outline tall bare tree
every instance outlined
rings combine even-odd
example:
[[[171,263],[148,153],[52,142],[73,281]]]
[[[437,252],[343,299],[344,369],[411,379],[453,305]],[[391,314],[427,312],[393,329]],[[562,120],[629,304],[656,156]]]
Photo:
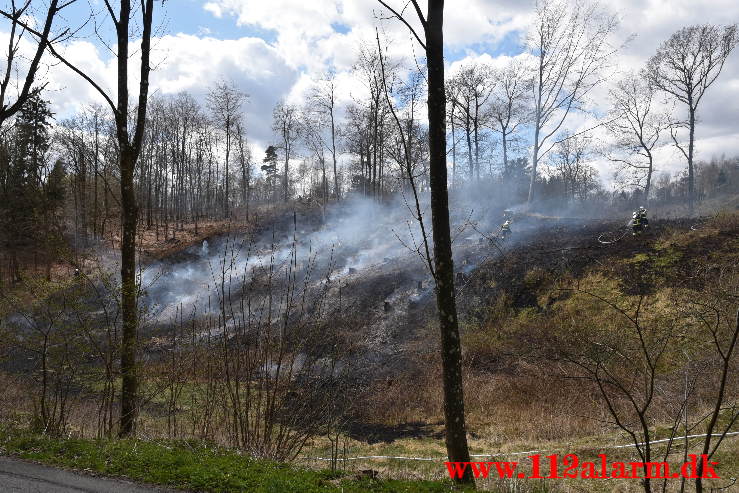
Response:
[[[239,123],[241,109],[245,99],[246,95],[235,87],[233,83],[222,81],[215,84],[208,96],[208,102],[210,109],[217,121],[217,125],[221,128],[224,133],[225,139],[225,161],[224,165],[225,187],[225,195],[223,203],[223,210],[224,218],[228,219],[230,216],[229,204],[230,192],[230,161],[231,141],[234,130]]]
[[[369,193],[380,197],[384,194],[383,171],[384,158],[383,153],[384,148],[383,144],[387,126],[387,119],[389,112],[383,93],[384,78],[393,79],[397,67],[386,62],[383,74],[377,49],[369,46],[361,46],[358,60],[354,67],[367,91],[368,98],[363,112],[367,120],[367,127],[364,152]]]
[[[114,109],[116,132],[120,153],[119,163],[121,178],[121,200],[122,230],[121,255],[122,303],[122,323],[121,373],[122,377],[120,435],[129,436],[134,433],[137,411],[137,389],[138,385],[136,357],[138,325],[136,263],[136,239],[138,210],[134,185],[134,173],[143,142],[149,86],[151,40],[154,0],[142,0],[140,15],[143,28],[140,51],[141,55],[138,103],[133,135],[129,136],[129,128],[132,124],[129,106],[128,76],[130,23],[134,13],[130,0],[121,0],[118,18],[110,8],[109,13],[116,29],[118,50],[117,59],[118,84],[117,105]],[[112,108],[112,100],[106,96]]]
[[[571,135],[566,133],[558,141],[551,156],[551,160],[557,174],[562,181],[564,199],[573,201],[578,198],[584,200],[597,184],[596,172],[589,163],[590,159],[590,137],[583,135]]]
[[[485,108],[495,86],[491,70],[488,66],[480,64],[470,64],[462,69],[450,82],[456,88],[449,93],[455,97],[456,106],[459,110],[460,126],[465,129],[468,151],[469,175],[470,181],[474,173],[476,179],[480,181],[480,151],[481,131],[486,126],[488,114]]]
[[[295,146],[299,137],[299,110],[293,105],[280,102],[275,107],[273,113],[273,131],[277,133],[282,144],[278,147],[283,151],[284,160],[283,181],[284,201],[287,201],[289,197],[289,163],[294,151]]]
[[[328,124],[325,113],[319,112],[312,112],[308,109],[303,111],[299,120],[301,128],[299,132],[307,150],[312,154],[318,165],[321,171],[321,205],[325,209],[329,197],[328,188],[328,181],[326,175],[326,159],[325,152],[330,145],[327,145],[325,131]]]
[[[56,50],[49,37],[27,25],[22,26],[34,35],[40,43],[45,42],[50,53],[87,82],[101,95],[113,112],[115,123],[115,133],[118,146],[118,165],[120,173],[120,195],[122,239],[120,247],[121,255],[121,304],[122,326],[121,351],[121,374],[122,380],[121,399],[120,436],[129,436],[134,434],[137,410],[137,389],[138,385],[136,360],[138,324],[136,262],[136,241],[138,210],[134,185],[134,174],[143,143],[149,88],[151,42],[154,0],[141,0],[140,9],[133,9],[130,0],[121,0],[117,15],[111,3],[106,2],[106,11],[115,29],[117,44],[117,104],[112,98],[92,77],[70,62]],[[132,121],[128,84],[129,80],[130,37],[134,35],[131,25],[135,15],[141,15],[139,90],[135,117]]]
[[[617,26],[617,17],[605,13],[598,4],[579,1],[574,3],[557,0],[544,0],[537,3],[535,24],[529,40],[529,49],[536,62],[533,88],[534,124],[534,137],[532,155],[532,168],[528,199],[530,205],[535,199],[535,191],[538,163],[555,144],[550,142],[551,138],[560,131],[567,118],[572,112],[583,109],[586,95],[604,80],[602,73],[615,49],[609,45],[608,38]]]
[[[247,144],[247,139],[245,133],[244,125],[239,121],[235,127],[239,154],[239,164],[241,171],[242,182],[241,186],[242,196],[242,204],[244,208],[246,221],[249,217],[249,207],[251,195],[252,167],[252,158],[250,150]]]
[[[629,73],[610,90],[610,97],[612,106],[611,117],[605,126],[615,141],[608,155],[609,160],[621,166],[619,171],[633,172],[635,180],[631,184],[643,187],[644,201],[648,203],[654,169],[654,159],[653,150],[660,141],[660,137],[667,128],[668,118],[666,113],[657,109],[653,103],[655,92],[654,87],[647,82],[642,74]]]
[[[334,195],[338,201],[341,195],[339,184],[337,166],[337,136],[336,113],[336,83],[334,73],[330,72],[322,79],[318,83],[311,94],[310,99],[313,104],[323,112],[330,122],[330,147],[333,169]]]
[[[448,199],[448,185],[446,159],[446,100],[443,46],[443,24],[444,0],[429,0],[425,17],[416,0],[411,0],[425,36],[425,42],[407,21],[395,10],[382,0],[377,0],[408,27],[415,38],[425,50],[426,56],[428,90],[429,154],[432,226],[434,247],[433,252],[434,274],[439,322],[440,326],[445,418],[445,440],[449,460],[456,462],[469,462],[469,453],[465,422],[461,351],[454,284],[454,273]],[[466,483],[475,483],[470,469],[466,468],[462,477],[456,480]]]
[[[452,150],[452,174],[451,187],[455,188],[457,184],[457,138],[455,125],[457,114],[457,106],[456,101],[458,97],[457,93],[458,89],[452,81],[447,80],[446,83],[447,103],[449,107],[447,114],[447,119],[451,128]]]
[[[694,189],[695,175],[694,171],[695,131],[697,109],[708,88],[713,84],[720,74],[726,60],[739,40],[737,36],[737,24],[727,26],[701,25],[685,27],[676,32],[658,48],[657,52],[647,63],[646,72],[651,83],[659,89],[667,93],[686,106],[688,111],[688,119],[673,126],[672,137],[675,144],[687,160],[688,168],[688,198],[690,211],[694,209]],[[689,134],[687,150],[680,144],[674,131],[675,127],[687,127]]]
[[[492,129],[501,135],[503,154],[503,173],[505,177],[509,175],[508,154],[510,145],[517,131],[529,120],[530,114],[527,98],[530,93],[533,82],[531,71],[521,60],[512,59],[505,67],[495,72],[494,76],[499,82],[493,89],[490,113],[490,121]]]

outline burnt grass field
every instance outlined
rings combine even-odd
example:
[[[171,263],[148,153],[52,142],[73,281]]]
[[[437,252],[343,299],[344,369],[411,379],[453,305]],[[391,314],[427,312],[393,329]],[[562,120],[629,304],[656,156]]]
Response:
[[[706,285],[706,270],[736,268],[739,245],[739,222],[734,214],[717,219],[703,218],[654,220],[646,233],[633,238],[630,232],[614,244],[602,244],[597,239],[604,233],[624,230],[622,221],[537,221],[524,229],[508,244],[485,244],[459,248],[455,266],[464,273],[457,286],[467,384],[471,436],[484,437],[492,430],[506,429],[505,436],[538,440],[559,440],[603,432],[604,428],[592,416],[603,417],[597,394],[551,368],[558,357],[550,339],[551,332],[567,329],[557,324],[565,308],[579,303],[569,287],[581,283],[604,287],[613,302],[628,305],[633,296],[660,297],[673,290],[702,292]],[[435,352],[438,341],[433,322],[433,296],[396,318],[395,337],[382,342],[395,348],[395,353],[387,357],[365,397],[372,405],[359,405],[348,432],[359,440],[390,442],[401,437],[441,437],[441,408],[438,359]],[[595,327],[617,317],[606,306],[581,305],[573,312]],[[413,289],[398,275],[384,289],[397,288],[399,298],[411,296]],[[389,294],[378,291],[377,303],[368,302],[368,311]],[[377,325],[369,324],[363,329],[371,333]],[[382,280],[375,276],[366,282]]]
[[[633,295],[653,296],[668,289],[702,290],[705,277],[697,274],[708,265],[731,265],[736,256],[739,227],[735,214],[714,218],[654,219],[646,233],[633,237],[622,221],[520,215],[514,223],[514,235],[504,242],[494,236],[494,232],[473,228],[462,229],[455,241],[455,269],[469,398],[471,436],[484,436],[490,415],[526,416],[530,424],[510,423],[511,428],[531,439],[561,439],[574,434],[599,434],[603,429],[590,419],[568,415],[576,408],[598,415],[597,397],[590,388],[586,393],[548,368],[553,356],[550,341],[541,332],[541,320],[556,320],[560,307],[572,297],[572,291],[562,287],[596,275],[607,279],[614,299],[626,301]],[[377,256],[359,267],[349,268],[349,260],[357,251],[335,249],[330,270],[319,256],[309,291],[320,291],[324,304],[334,309],[320,316],[326,319],[320,335],[301,348],[317,359],[332,354],[342,371],[342,426],[349,437],[366,443],[389,442],[404,438],[441,438],[441,405],[433,285],[424,264],[410,251],[391,257]],[[322,218],[314,211],[308,215],[283,217],[263,231],[270,239],[296,237],[321,227]],[[193,259],[193,253],[182,252],[168,260],[175,264]],[[551,425],[552,418],[568,414],[566,426]],[[598,240],[603,237],[621,238],[607,245]],[[154,332],[166,335],[166,323]],[[298,267],[299,277],[305,274],[305,267]],[[210,238],[211,245],[218,244],[219,238]],[[589,323],[599,324],[597,315]],[[608,317],[605,309],[598,315]]]

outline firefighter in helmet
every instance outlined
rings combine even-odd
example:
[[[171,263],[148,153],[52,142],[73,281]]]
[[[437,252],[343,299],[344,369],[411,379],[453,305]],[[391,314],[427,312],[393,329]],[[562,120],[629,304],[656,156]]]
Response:
[[[639,209],[632,213],[632,220],[631,224],[632,228],[632,235],[635,236],[640,233],[644,231],[648,226],[649,221],[648,221],[646,208],[640,206]]]
[[[502,239],[506,239],[511,233],[510,224],[511,226],[511,221],[510,219],[506,219],[506,221],[501,225],[500,232]]]
[[[644,229],[648,228],[649,222],[647,216],[647,210],[642,206],[640,206],[638,212]]]

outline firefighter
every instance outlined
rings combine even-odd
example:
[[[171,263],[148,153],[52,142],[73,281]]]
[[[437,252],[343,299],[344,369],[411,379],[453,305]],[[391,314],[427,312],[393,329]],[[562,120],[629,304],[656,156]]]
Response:
[[[640,217],[640,221],[644,229],[648,228],[649,222],[647,216],[647,210],[642,206],[640,206],[638,212]]]
[[[631,224],[632,228],[632,235],[635,236],[644,231],[648,226],[647,210],[643,207],[639,207],[639,209],[632,213],[632,220]]]
[[[501,232],[502,239],[506,239],[511,233],[510,225],[512,220],[508,219],[503,223],[503,224],[500,229],[500,234]]]
[[[632,219],[631,223],[632,229],[632,236],[635,236],[643,231],[643,224],[641,220],[641,216],[638,211],[632,212]]]

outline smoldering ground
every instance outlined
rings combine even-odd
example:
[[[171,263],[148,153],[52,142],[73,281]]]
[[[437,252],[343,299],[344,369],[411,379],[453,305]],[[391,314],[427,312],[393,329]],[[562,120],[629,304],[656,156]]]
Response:
[[[423,354],[433,354],[436,345],[434,284],[423,255],[425,250],[413,203],[400,197],[388,202],[355,197],[327,207],[325,211],[288,212],[252,235],[230,234],[211,238],[176,255],[141,267],[142,360],[157,364],[188,344],[201,346],[219,357],[232,350],[259,351],[260,345],[279,338],[290,353],[290,365],[298,388],[329,389],[344,396],[339,402],[361,403],[376,390],[376,385],[429,371]],[[489,284],[489,271],[480,282],[480,266],[512,253],[518,247],[551,234],[564,235],[584,221],[565,209],[527,215],[507,201],[490,200],[489,193],[469,189],[452,197],[451,213],[456,285],[462,321],[473,302]],[[255,375],[273,379],[283,361],[276,355],[267,356]],[[504,209],[514,209],[513,235],[503,241],[498,237]],[[100,292],[110,294],[110,313],[116,312],[114,286]],[[431,232],[426,197],[421,205],[429,236]],[[105,315],[97,307],[95,315],[90,301],[88,320]],[[117,267],[112,263],[108,284],[115,284]],[[300,391],[295,398],[305,400],[308,391]],[[101,284],[90,276],[89,286]]]
[[[397,337],[407,338],[433,315],[433,282],[425,256],[426,250],[412,195],[407,192],[383,201],[356,196],[328,205],[323,211],[311,210],[286,214],[252,234],[230,234],[212,237],[172,257],[141,266],[140,275],[141,286],[142,332],[166,334],[168,325],[209,316],[220,317],[218,332],[233,324],[268,318],[295,317],[295,307],[300,304],[302,312],[327,320],[341,312],[359,315],[351,325],[359,339],[364,337],[375,352]],[[576,223],[584,219],[573,217],[580,212],[559,204],[548,207],[546,215],[524,215],[525,204],[512,204],[513,198],[497,190],[494,195],[488,187],[469,187],[456,189],[451,195],[450,208],[457,289],[461,292],[477,266],[530,237],[552,223]],[[108,270],[105,284],[91,274],[89,280],[96,293],[90,296],[90,313],[108,315],[91,305],[104,303],[106,312],[113,313],[118,269],[109,252],[102,252],[102,270]],[[427,233],[429,251],[433,252],[428,192],[421,192],[419,204]],[[504,243],[498,236],[506,208],[514,212],[513,233]],[[247,310],[237,308],[246,302]]]
[[[383,271],[405,270],[430,287],[430,278],[425,257],[426,251],[420,226],[416,218],[415,204],[407,197],[400,196],[382,203],[367,198],[355,197],[328,206],[318,223],[296,215],[276,229],[266,225],[261,234],[251,236],[231,234],[212,238],[188,249],[183,261],[162,261],[146,266],[142,274],[143,304],[149,307],[155,321],[164,322],[176,307],[194,313],[211,311],[220,303],[218,292],[229,289],[233,292],[246,279],[268,276],[277,279],[290,273],[312,284],[324,279],[335,281],[350,278],[364,278]],[[473,195],[461,195],[452,212],[453,233],[458,250],[466,250],[463,245],[496,234],[502,221],[503,205],[472,199]],[[426,197],[421,205],[428,237],[428,248],[432,251],[431,228]],[[469,258],[458,253],[461,262],[468,266]]]
[[[330,205],[320,214],[289,213],[274,225],[266,225],[260,233],[251,235],[230,234],[211,238],[190,248],[175,261],[164,260],[145,267],[142,276],[142,306],[147,308],[151,323],[162,326],[184,317],[221,316],[223,327],[235,323],[233,304],[249,299],[249,316],[254,320],[279,317],[294,308],[298,294],[307,311],[324,310],[324,316],[336,316],[337,311],[361,314],[361,333],[374,343],[375,350],[399,334],[413,334],[413,328],[427,322],[433,312],[433,282],[425,256],[427,251],[411,194],[400,194],[391,200],[379,201],[362,197],[352,197]],[[476,267],[554,223],[577,223],[584,219],[574,217],[576,212],[562,205],[548,208],[547,214],[523,214],[524,204],[511,205],[510,197],[492,198],[488,189],[470,187],[452,194],[451,219],[457,288],[461,291]],[[420,205],[428,238],[428,252],[433,252],[428,195],[423,193]],[[499,235],[506,208],[514,213],[513,234],[504,242]]]

